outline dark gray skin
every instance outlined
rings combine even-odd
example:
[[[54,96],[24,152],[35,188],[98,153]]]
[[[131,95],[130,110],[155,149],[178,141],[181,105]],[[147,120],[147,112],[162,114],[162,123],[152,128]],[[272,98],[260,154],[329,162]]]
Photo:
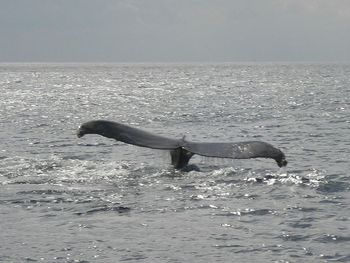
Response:
[[[108,138],[112,138],[125,143],[154,149],[169,150],[171,155],[171,162],[175,169],[181,169],[187,166],[189,161],[194,154],[196,154],[208,157],[239,159],[262,158],[269,158],[274,159],[279,167],[287,166],[287,162],[284,153],[270,144],[259,141],[250,141],[234,143],[202,143],[186,141],[184,138],[180,139],[172,139],[165,137],[156,135],[148,132],[115,122],[103,120],[95,120],[84,123],[80,126],[77,132],[79,138],[87,134],[97,134]]]

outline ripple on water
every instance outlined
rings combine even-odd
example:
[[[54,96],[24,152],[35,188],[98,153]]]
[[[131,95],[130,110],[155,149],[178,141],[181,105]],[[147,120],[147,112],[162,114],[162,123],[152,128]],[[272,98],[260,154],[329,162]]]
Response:
[[[257,64],[247,65],[219,64],[215,65],[6,65],[0,66],[1,99],[0,116],[1,129],[0,170],[1,233],[0,261],[11,262],[33,261],[44,262],[105,262],[112,259],[116,261],[233,262],[245,261],[278,262],[349,262],[348,214],[349,186],[348,180],[349,132],[349,65],[277,65]],[[159,164],[162,159],[153,155],[98,136],[75,140],[75,129],[83,122],[92,118],[116,120],[180,138],[182,134],[190,135],[189,140],[199,141],[222,140],[232,141],[258,139],[270,142],[284,150],[290,163],[284,171],[276,168],[273,160],[225,161],[194,157],[190,162],[198,165],[201,170],[186,173],[173,170]]]
[[[289,185],[305,185],[313,187],[317,187],[322,184],[326,183],[325,178],[324,171],[321,171],[314,169],[310,171],[296,170],[298,171],[288,171],[284,168],[276,172],[266,171],[249,171],[247,176],[245,178],[246,181],[249,182],[265,183],[268,185],[282,184]]]
[[[4,184],[27,183],[45,183],[58,184],[63,182],[68,183],[84,183],[104,181],[105,182],[110,182],[117,178],[122,178],[128,176],[133,169],[128,163],[109,162],[99,161],[101,162],[73,159],[61,158],[53,155],[50,159],[15,158],[8,158],[3,160],[1,173],[6,179],[1,182]],[[133,170],[141,169],[139,167]]]
[[[350,183],[345,181],[333,180],[331,181],[330,181],[320,185],[317,189],[321,192],[331,193],[342,192],[350,189]]]

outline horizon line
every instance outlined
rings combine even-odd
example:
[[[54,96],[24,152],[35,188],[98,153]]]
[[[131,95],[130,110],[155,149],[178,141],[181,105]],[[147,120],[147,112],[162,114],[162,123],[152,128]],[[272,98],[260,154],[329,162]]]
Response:
[[[79,65],[86,64],[84,65],[95,64],[113,64],[118,65],[118,64],[122,65],[129,64],[349,64],[350,60],[289,60],[238,60],[236,61],[0,61],[0,64],[38,64],[36,65],[43,64],[69,64],[73,65],[75,64]]]

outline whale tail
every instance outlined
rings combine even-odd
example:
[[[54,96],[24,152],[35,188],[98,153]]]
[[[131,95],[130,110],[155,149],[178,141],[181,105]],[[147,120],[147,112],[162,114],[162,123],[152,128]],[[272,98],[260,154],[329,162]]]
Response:
[[[177,169],[180,169],[186,166],[193,155],[196,154],[209,157],[239,159],[262,158],[270,158],[275,160],[279,167],[286,166],[287,162],[284,153],[270,144],[260,141],[251,141],[232,143],[206,143],[208,142],[202,143],[186,141],[184,137],[181,139],[172,139],[154,134],[122,124],[114,122],[102,120],[97,120],[84,123],[79,128],[77,134],[78,137],[82,137],[86,134],[98,134],[108,138],[112,138],[125,143],[148,148],[166,150],[170,150],[171,160],[172,165]]]
[[[171,163],[174,167],[176,169],[181,169],[186,166],[187,166],[189,161],[194,154],[194,153],[191,152],[181,147],[180,147],[173,150],[170,150],[171,159]]]

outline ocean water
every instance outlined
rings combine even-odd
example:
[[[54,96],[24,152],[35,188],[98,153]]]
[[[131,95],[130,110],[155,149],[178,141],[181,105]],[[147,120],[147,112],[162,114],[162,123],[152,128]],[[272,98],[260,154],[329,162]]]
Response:
[[[350,262],[350,185],[349,181],[350,131],[350,65],[339,64],[62,64],[0,64],[0,262],[292,262]],[[95,135],[76,138],[76,131],[80,124],[91,119],[106,119],[120,122],[170,137],[197,141],[232,142],[250,140],[260,140],[268,142],[283,150],[290,164],[281,170],[271,159],[230,160],[195,157],[190,160],[199,167],[200,171],[181,172],[171,169],[169,153],[161,151],[140,148]]]

